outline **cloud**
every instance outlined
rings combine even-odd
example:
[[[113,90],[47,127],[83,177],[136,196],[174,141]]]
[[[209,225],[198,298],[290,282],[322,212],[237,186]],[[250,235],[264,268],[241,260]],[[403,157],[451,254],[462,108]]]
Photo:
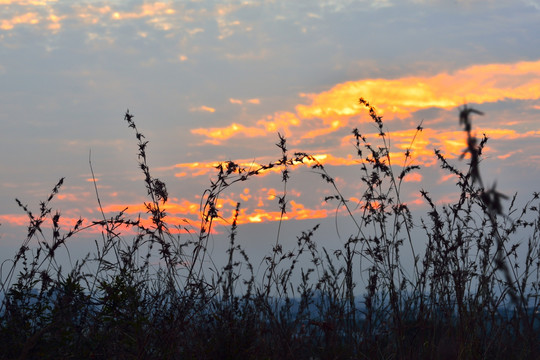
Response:
[[[258,105],[261,103],[260,99],[256,98],[246,99],[248,100],[243,100],[232,98],[230,98],[229,101],[232,105],[233,104],[241,105],[245,103],[251,104]]]
[[[66,19],[74,20],[78,20],[87,25],[105,24],[112,25],[116,22],[129,20],[146,19],[146,23],[159,30],[169,30],[176,26],[177,20],[169,21],[173,16],[177,17],[177,11],[171,2],[149,2],[132,6],[130,10],[120,10],[119,6],[103,4],[100,7],[92,4],[73,4],[70,10],[53,0],[33,1],[26,1],[0,0],[0,5],[15,5],[12,9],[8,9],[13,13],[11,18],[3,18],[0,22],[0,29],[5,30],[12,30],[15,26],[24,24],[35,25],[42,23],[47,23],[46,29],[50,30],[54,33],[60,30],[62,21]],[[71,23],[77,27],[77,21]]]
[[[423,180],[423,176],[419,173],[408,173],[404,178],[403,180],[406,182],[420,182]]]
[[[25,226],[29,224],[29,219],[27,215],[4,214],[3,214],[1,215],[0,216],[0,222],[3,224],[9,224],[15,226]]]
[[[290,133],[291,128],[299,129],[303,139],[312,139],[335,132],[342,128],[350,126],[349,119],[360,116],[365,118],[366,109],[358,103],[358,97],[364,97],[376,106],[377,112],[387,120],[410,117],[415,111],[432,108],[452,109],[466,103],[489,103],[504,100],[527,100],[540,98],[540,61],[509,64],[496,64],[476,65],[450,73],[442,73],[432,76],[405,77],[394,79],[369,79],[347,82],[336,85],[329,90],[320,93],[300,94],[301,97],[308,100],[308,104],[300,104],[295,107],[295,112],[277,112],[257,122],[256,126],[247,126],[235,124],[220,128],[212,128],[210,132],[205,129],[193,129],[192,133],[207,137],[206,142],[218,144],[233,137],[246,137],[267,136],[268,132],[282,131],[286,134]],[[311,126],[318,121],[317,126]]]
[[[40,23],[39,15],[34,12],[29,12],[24,14],[15,16],[8,20],[3,19],[0,23],[0,29],[5,30],[9,30],[13,29],[16,25],[25,24],[30,24],[32,25]]]
[[[217,110],[216,109],[208,106],[202,105],[204,106],[194,107],[196,108],[191,108],[190,111],[195,112],[199,111],[202,112],[208,112],[213,113]]]
[[[19,5],[27,5],[40,6],[44,6],[50,3],[54,3],[58,1],[59,0],[0,0],[0,5],[10,5],[14,4]]]
[[[126,19],[134,19],[146,17],[153,17],[159,15],[173,15],[176,11],[167,4],[162,2],[156,2],[154,3],[146,3],[139,6],[138,5],[139,11],[135,12],[115,12],[112,14],[112,18],[117,20]]]
[[[209,174],[215,174],[216,168],[220,163],[215,161],[208,162],[179,163],[173,166],[181,171],[176,174],[176,177],[192,177],[205,176]],[[326,164],[324,165],[341,166],[347,166],[359,164],[358,160],[349,155],[346,157],[341,157],[323,153],[319,153],[317,154],[310,154],[316,161],[307,159],[304,159],[303,163],[308,166],[315,165],[317,161]],[[254,162],[253,160],[243,159],[236,160],[235,163],[245,170],[255,170],[261,168],[263,164],[268,164],[278,159],[276,159],[269,157],[258,158],[258,162]],[[281,172],[280,167],[272,167],[274,168],[263,170],[258,172],[259,177],[268,174]],[[295,162],[295,165],[299,165],[299,162]]]
[[[255,3],[246,1],[239,4],[234,4],[230,3],[226,4],[219,4],[215,6],[214,13],[215,19],[217,23],[219,31],[218,39],[222,40],[232,36],[239,30],[244,31],[251,31],[251,28],[249,26],[245,26],[238,18],[230,19],[231,15],[235,13],[244,8],[249,7],[256,6]]]
[[[220,217],[215,220],[216,224],[228,226],[232,223],[237,200],[244,201],[237,221],[239,225],[253,222],[274,221],[279,221],[282,215],[276,204],[275,195],[271,197],[267,194],[275,194],[277,190],[264,188],[252,190],[256,193],[252,194],[250,188],[245,188],[238,194],[232,193],[224,194],[217,200],[216,207]],[[197,226],[201,213],[201,203],[183,199],[170,201],[160,207],[166,213],[166,221],[168,225],[184,226],[188,223]],[[290,200],[287,207],[287,213],[282,216],[284,220],[296,219],[296,220],[324,218],[336,211],[318,207],[307,206],[297,200]],[[122,203],[105,206],[103,210],[105,214],[117,214],[123,210],[126,215],[135,216],[141,215],[141,223],[146,226],[153,226],[144,203],[136,203],[126,204]],[[1,220],[20,226],[27,224],[27,217],[21,216],[12,216],[4,215]],[[257,206],[251,206],[258,201]]]
[[[343,116],[347,117],[357,115],[363,110],[354,100],[360,96],[369,99],[370,103],[377,104],[378,113],[384,116],[386,120],[391,120],[397,117],[410,117],[413,111],[434,107],[446,109],[454,108],[461,105],[465,102],[474,103],[494,102],[507,99],[516,99],[523,100],[540,98],[540,61],[534,62],[520,62],[512,64],[498,64],[476,65],[451,73],[441,73],[434,76],[418,77],[405,77],[391,80],[383,79],[371,79],[342,83],[323,93],[303,95],[311,100],[311,104],[298,106],[297,111],[300,116],[307,119],[316,117],[325,119]]]
[[[0,217],[0,223],[10,226],[15,226],[20,227],[27,226],[31,223],[27,215],[3,214]],[[66,233],[75,226],[80,219],[79,217],[72,217],[66,216],[61,214],[60,218],[58,223],[61,230],[60,234]],[[45,218],[43,222],[40,227],[45,233],[48,229],[52,229],[52,222],[51,218]],[[87,233],[100,233],[101,229],[94,227],[90,227],[90,228],[83,230]],[[89,221],[83,219],[82,228],[90,225]]]
[[[257,137],[264,136],[267,134],[265,130],[259,128],[253,127],[247,127],[241,124],[233,123],[227,127],[203,128],[195,129],[191,130],[192,133],[198,135],[203,135],[209,138],[205,141],[208,143],[215,144],[219,144],[223,141],[237,135],[242,135],[245,137]]]

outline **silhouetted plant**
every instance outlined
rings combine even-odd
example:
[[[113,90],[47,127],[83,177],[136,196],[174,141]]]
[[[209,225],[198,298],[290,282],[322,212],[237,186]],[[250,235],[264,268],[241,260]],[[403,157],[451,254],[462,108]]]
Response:
[[[164,208],[169,196],[165,183],[151,175],[147,157],[148,142],[138,129],[129,110],[123,118],[136,133],[139,163],[149,200],[145,205],[148,219],[127,219],[124,210],[111,217],[105,217],[96,180],[94,186],[101,219],[91,221],[80,219],[67,232],[61,228],[61,212],[52,210],[51,202],[64,182],[62,177],[35,214],[18,200],[29,221],[28,232],[14,258],[2,265],[6,272],[0,272],[0,358],[65,358],[140,359],[187,358],[308,359],[323,358],[476,359],[535,358],[539,357],[540,195],[536,192],[520,210],[516,206],[516,194],[505,209],[502,200],[509,199],[493,186],[485,187],[480,167],[487,136],[479,141],[473,133],[471,114],[482,115],[481,111],[465,106],[459,111],[459,123],[465,129],[467,147],[459,158],[470,158],[465,171],[450,162],[440,150],[434,151],[441,167],[456,176],[459,195],[453,203],[439,205],[426,190],[419,190],[428,207],[427,216],[416,220],[402,196],[402,184],[406,175],[421,168],[414,163],[413,145],[423,126],[420,122],[400,165],[393,163],[390,145],[391,136],[373,105],[360,98],[377,130],[377,140],[367,139],[357,128],[352,131],[359,168],[363,192],[358,204],[351,201],[339,188],[330,170],[313,155],[301,152],[289,154],[285,137],[278,133],[280,157],[273,162],[245,168],[232,161],[217,164],[215,177],[201,196],[199,227],[187,223],[183,233],[173,234]],[[259,263],[259,276],[246,250],[236,241],[241,204],[237,202],[230,225],[225,265],[218,268],[207,247],[216,219],[225,220],[218,205],[220,197],[237,183],[247,181],[272,168],[280,169],[283,192],[277,199],[280,217],[275,243]],[[287,188],[292,168],[307,165],[334,193],[323,200],[332,202],[350,218],[356,229],[338,249],[319,248],[315,238],[319,224],[289,241],[280,229],[287,210]],[[90,228],[101,230],[101,236],[95,239],[95,249],[83,258],[69,261],[71,268],[63,270],[57,262],[60,250],[69,253],[69,239]],[[402,253],[409,250],[414,260],[410,266],[402,263]],[[413,238],[414,227],[423,228],[425,239]],[[413,245],[424,240],[425,248],[419,249]],[[522,247],[526,258],[518,256]]]

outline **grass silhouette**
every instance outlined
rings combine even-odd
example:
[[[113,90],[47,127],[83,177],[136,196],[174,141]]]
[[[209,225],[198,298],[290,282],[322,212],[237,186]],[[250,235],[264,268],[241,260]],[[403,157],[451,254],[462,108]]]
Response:
[[[147,141],[137,128],[129,110],[123,117],[137,138],[139,167],[143,174],[149,201],[144,202],[151,224],[127,218],[123,210],[111,218],[105,218],[96,185],[96,197],[103,218],[85,224],[81,218],[70,230],[60,228],[60,213],[52,210],[50,203],[63,184],[61,179],[36,214],[17,200],[29,220],[26,238],[12,260],[3,263],[0,279],[0,357],[7,359],[79,358],[118,359],[451,359],[535,359],[539,357],[540,212],[538,192],[520,209],[515,209],[515,195],[506,209],[500,200],[507,198],[494,187],[486,188],[480,169],[483,148],[488,140],[485,136],[479,141],[472,133],[472,115],[483,114],[466,106],[460,109],[459,121],[467,138],[469,161],[464,171],[448,161],[437,149],[434,154],[442,168],[456,176],[459,195],[452,204],[437,206],[428,191],[419,190],[430,210],[417,220],[402,200],[401,185],[406,175],[421,168],[412,161],[412,146],[423,125],[418,126],[401,166],[392,163],[390,155],[390,134],[386,133],[383,121],[369,101],[359,99],[378,129],[378,143],[372,143],[356,129],[352,131],[364,192],[356,207],[343,195],[329,169],[308,153],[289,154],[284,137],[278,133],[281,158],[257,168],[244,168],[231,161],[219,164],[215,178],[202,194],[200,224],[181,236],[170,230],[164,208],[169,196],[164,182],[152,176],[146,155]],[[258,278],[246,250],[237,243],[237,224],[241,203],[237,203],[230,230],[225,266],[218,268],[208,250],[208,242],[215,220],[221,216],[216,202],[232,184],[249,180],[271,168],[280,168],[284,194],[277,200],[282,215],[272,250],[259,262],[263,278]],[[280,232],[286,209],[290,168],[307,165],[335,193],[325,199],[343,207],[355,226],[355,232],[339,249],[332,252],[318,246],[314,239],[318,225],[301,233],[291,249],[285,249]],[[70,239],[91,228],[99,228],[102,237],[95,240],[95,249],[66,269],[62,269],[56,260],[59,248],[68,248]],[[421,226],[427,246],[420,252],[414,245],[412,228]],[[401,259],[404,250],[413,254],[412,272],[403,265]],[[42,228],[47,218],[53,225],[50,234]],[[359,270],[368,277],[360,289]],[[136,235],[123,235],[128,230],[134,230]],[[526,242],[517,241],[527,234]]]

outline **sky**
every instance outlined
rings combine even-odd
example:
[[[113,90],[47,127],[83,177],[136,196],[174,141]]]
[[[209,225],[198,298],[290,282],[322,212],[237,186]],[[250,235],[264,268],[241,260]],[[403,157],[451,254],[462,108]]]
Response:
[[[439,167],[432,152],[437,149],[464,170],[467,162],[458,159],[467,141],[457,122],[459,107],[467,104],[485,113],[472,119],[475,132],[490,137],[481,166],[484,179],[505,194],[517,193],[525,200],[540,188],[540,0],[443,0],[211,1],[112,1],[0,0],[0,246],[3,258],[11,255],[25,238],[28,219],[15,197],[35,213],[60,178],[65,177],[64,184],[50,206],[59,210],[66,228],[80,217],[89,221],[101,218],[91,173],[90,158],[102,207],[108,217],[127,207],[126,214],[134,219],[145,214],[146,189],[137,161],[137,140],[123,119],[127,108],[148,142],[147,155],[151,173],[167,184],[169,199],[166,210],[170,224],[199,226],[201,196],[217,173],[215,167],[219,162],[232,160],[249,169],[281,158],[278,133],[285,135],[289,152],[302,151],[313,155],[326,166],[344,195],[354,201],[363,193],[352,128],[377,142],[376,128],[357,99],[366,98],[382,116],[391,142],[394,164],[401,164],[419,123],[424,127],[412,146],[413,162],[423,168],[405,177],[403,199],[414,209],[426,209],[418,191],[425,188],[440,205],[456,199],[455,179]],[[219,205],[224,220],[215,227],[216,236],[226,233],[236,201],[241,203],[240,222],[245,244],[268,252],[275,240],[280,211],[278,201],[285,188],[278,168],[227,188]],[[323,200],[334,191],[305,165],[293,168],[287,188],[287,211],[283,228],[284,239],[294,238],[317,222],[328,225],[321,233],[331,247],[335,238],[347,238],[347,220],[340,217],[343,210]],[[82,247],[100,234],[89,231],[72,240]]]

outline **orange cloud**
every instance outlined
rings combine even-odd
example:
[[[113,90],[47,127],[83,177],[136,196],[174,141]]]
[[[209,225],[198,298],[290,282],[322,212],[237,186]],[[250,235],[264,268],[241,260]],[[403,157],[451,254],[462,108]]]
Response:
[[[192,112],[196,111],[200,111],[214,113],[216,111],[215,108],[210,107],[206,106],[201,106],[196,108],[192,108],[191,110]]]
[[[331,118],[337,116],[350,116],[359,114],[362,110],[356,100],[360,95],[375,104],[380,115],[384,115],[386,119],[391,119],[397,116],[408,117],[416,110],[434,107],[449,109],[462,105],[464,101],[475,103],[493,102],[506,99],[540,99],[540,61],[535,62],[520,62],[513,64],[498,64],[476,65],[451,73],[442,73],[429,77],[406,77],[392,80],[380,79],[372,79],[342,83],[323,93],[303,95],[311,100],[311,105],[297,105],[297,112],[306,118]]]
[[[30,12],[18,14],[10,19],[3,19],[0,23],[0,29],[5,30],[12,30],[15,26],[24,24],[29,25],[36,25],[42,23],[47,23],[46,28],[54,32],[60,30],[62,26],[61,21],[69,17],[66,15],[57,15],[49,4],[57,1],[55,0],[33,1],[22,1],[0,0],[0,5],[9,5],[13,4],[21,6],[33,6],[33,9],[41,12]],[[99,15],[103,15],[111,11],[111,7],[107,6],[99,8],[92,5],[88,5],[84,7],[76,5],[74,7],[76,15],[86,23],[95,24],[99,21]],[[46,10],[49,14],[45,13]]]
[[[303,204],[298,203],[291,199],[290,203],[292,210],[286,213],[290,216],[289,217],[294,219],[301,220],[308,219],[325,218],[329,215],[328,210],[324,209],[310,209],[306,208]]]
[[[29,223],[29,219],[27,215],[20,215],[6,214],[4,215],[0,215],[0,223],[5,224],[9,224],[15,226],[27,226]]]
[[[530,131],[523,133],[519,133],[512,129],[501,129],[487,128],[483,128],[482,131],[484,133],[491,139],[504,139],[513,140],[521,138],[534,137],[540,136],[540,131]]]
[[[437,148],[448,159],[456,159],[463,153],[467,146],[465,133],[459,130],[453,131],[438,130],[425,128],[422,132],[418,133],[413,143],[410,144],[416,130],[397,131],[388,133],[387,135],[392,147],[390,154],[391,161],[394,166],[402,166],[405,161],[405,151],[410,148],[410,154],[412,158],[406,160],[415,164],[423,166],[432,166],[438,164],[433,152]],[[511,140],[531,138],[536,138],[540,137],[540,131],[529,131],[520,133],[513,129],[491,128],[482,128],[482,133],[485,133],[490,140],[488,144],[495,140]],[[351,146],[351,138],[348,136],[341,140],[341,147]],[[368,139],[372,139],[376,141],[378,137],[376,133],[362,134]],[[501,159],[507,158],[520,150],[508,154],[496,155]],[[487,146],[484,150],[490,152],[495,150]],[[355,161],[350,161],[349,165],[355,164]],[[339,165],[348,165],[345,161]],[[480,138],[481,134],[475,135]],[[402,151],[395,151],[399,149]]]
[[[298,127],[301,122],[299,118],[294,114],[289,112],[276,112],[273,116],[269,116],[265,119],[259,120],[257,123],[258,126],[263,127],[266,133],[274,133],[278,131],[283,132],[286,136],[290,136],[290,127]]]
[[[145,17],[150,17],[158,15],[171,15],[175,13],[175,10],[171,8],[166,4],[161,2],[156,2],[154,3],[149,3],[141,5],[139,12],[115,12],[112,14],[112,18],[117,20],[130,19],[135,19]]]
[[[192,202],[185,199],[175,203],[167,203],[161,207],[166,214],[165,222],[170,226],[177,226],[181,227],[190,224],[198,224],[200,220],[201,212],[200,202]],[[269,221],[279,221],[282,217],[281,211],[275,205],[274,210],[258,206],[251,208],[250,200],[253,204],[256,200],[251,196],[249,189],[245,188],[239,196],[243,202],[249,204],[241,208],[239,216],[237,220],[237,225]],[[335,210],[308,208],[305,205],[291,199],[286,213],[283,217],[283,221],[292,219],[301,220],[309,219],[324,218],[331,214],[335,215]],[[143,226],[152,226],[152,222],[145,205],[141,204],[115,204],[104,207],[103,210],[106,214],[116,214],[128,207],[124,213],[132,216],[137,215],[141,215],[140,220]],[[232,222],[237,200],[235,195],[230,194],[218,199],[216,206],[219,212],[219,218],[214,219],[214,223],[224,226],[229,226]],[[9,218],[10,222],[20,226],[27,225],[27,217],[22,216],[15,218]],[[9,216],[2,216],[0,220],[5,221]],[[260,188],[259,192],[273,192],[270,190],[264,191]]]
[[[234,104],[238,104],[240,105],[244,103],[245,102],[239,99],[230,98],[229,101],[230,103]],[[246,100],[247,103],[252,104],[260,104],[260,99],[254,98],[252,99],[250,99]]]
[[[421,182],[423,178],[423,177],[420,173],[414,172],[410,173],[408,173],[404,178],[403,180],[406,182]]]
[[[135,7],[134,11],[114,11],[110,6],[106,5],[99,7],[89,4],[82,5],[74,4],[73,8],[75,12],[74,16],[82,19],[85,24],[96,24],[100,21],[105,20],[124,20],[145,18],[149,18],[148,22],[161,29],[168,30],[174,25],[165,21],[167,16],[174,15],[177,11],[169,4],[160,1],[151,3],[145,3],[139,6]],[[56,2],[56,0],[0,0],[0,5],[9,5],[32,6],[37,10],[44,9],[50,13],[48,14],[41,13],[41,16],[34,12],[29,12],[25,14],[19,14],[10,19],[3,19],[0,23],[0,29],[5,30],[12,30],[16,25],[23,24],[29,24],[34,25],[44,21],[48,22],[47,29],[54,31],[58,31],[61,27],[61,21],[69,16],[67,15],[58,16],[54,13],[50,4]],[[106,19],[102,17],[108,15]]]
[[[366,109],[358,103],[358,98],[363,97],[375,104],[379,115],[383,115],[386,120],[408,117],[415,111],[432,107],[450,109],[460,106],[465,102],[476,103],[494,102],[507,99],[527,100],[540,98],[540,61],[534,62],[520,62],[512,64],[498,64],[476,65],[450,73],[442,73],[432,76],[414,76],[395,79],[368,79],[341,83],[327,91],[316,94],[299,94],[310,103],[295,106],[295,112],[277,112],[260,121],[253,127],[249,127],[250,131],[230,131],[231,126],[222,128],[214,128],[211,133],[197,128],[191,132],[208,137],[210,143],[220,143],[233,136],[266,136],[270,132],[280,131],[288,136],[293,128],[300,132],[299,137],[306,139],[314,138],[329,134],[349,125],[349,120],[358,116],[366,117]],[[220,129],[227,133],[228,137],[223,137]],[[315,128],[309,125],[317,122]]]
[[[5,30],[10,30],[14,28],[14,26],[21,24],[37,24],[41,21],[38,18],[38,14],[34,12],[29,12],[22,15],[20,15],[16,16],[9,20],[2,20],[0,24],[0,29]]]
[[[27,215],[3,214],[5,215],[0,215],[0,223],[10,225],[12,226],[25,227],[29,225],[29,219]],[[74,227],[79,220],[79,217],[72,217],[61,215],[58,224],[61,230],[59,234],[64,234],[68,231]],[[40,227],[44,232],[46,235],[48,230],[48,229],[52,229],[52,222],[51,218],[45,218],[43,222]],[[89,233],[99,233],[102,229],[98,226],[91,226],[88,228],[84,229],[84,232]],[[83,219],[82,228],[91,225],[91,222]]]
[[[324,127],[307,132],[306,134],[302,136],[302,139],[307,139],[314,138],[328,134],[332,133],[333,132],[342,127],[345,123],[340,121],[341,120],[332,120],[331,122],[325,123],[326,127]]]
[[[334,211],[329,211],[325,209],[311,209],[307,208],[303,205],[292,200],[290,203],[292,209],[288,210],[282,217],[281,211],[269,211],[259,208],[255,209],[251,212],[241,211],[241,215],[238,219],[238,224],[252,223],[256,223],[268,221],[278,221],[282,218],[285,220],[301,220],[323,218],[327,217],[330,213],[334,215]]]
[[[252,195],[249,194],[250,192],[249,188],[245,188],[243,192],[243,194],[240,194],[240,198],[245,202],[247,202],[250,198],[251,200]]]
[[[22,5],[26,5],[43,6],[49,4],[47,3],[57,2],[57,0],[0,0],[0,5],[9,5],[13,4]]]
[[[107,14],[112,11],[111,7],[109,6],[97,7],[92,5],[88,5],[85,7],[77,7],[77,17],[83,20],[84,23],[89,24],[96,24],[100,21],[100,17]]]
[[[512,151],[508,153],[501,155],[497,156],[497,158],[502,159],[506,159],[516,154],[524,152],[521,150],[515,150],[517,151]]]
[[[252,127],[247,127],[241,124],[232,123],[230,126],[222,128],[204,128],[194,129],[190,131],[194,134],[204,135],[210,138],[206,142],[213,144],[220,144],[224,140],[228,139],[238,134],[242,134],[246,137],[258,137],[263,136],[267,133],[263,130],[258,128]]]
[[[57,197],[60,200],[64,200],[73,202],[80,201],[81,199],[81,195],[78,195],[74,193],[67,193],[63,192],[58,194]],[[84,193],[82,196],[84,197]]]
[[[47,19],[50,21],[50,25],[49,23],[48,28],[50,30],[56,31],[60,29],[61,27],[61,21],[67,17],[68,16],[58,16],[54,14],[51,13]]]
[[[200,210],[200,204],[197,202],[191,202],[187,200],[183,200],[177,203],[173,202],[168,202],[164,205],[160,207],[163,210],[168,214],[181,214],[187,217],[191,215],[198,215]],[[108,214],[113,213],[118,213],[123,210],[127,208],[125,212],[127,214],[141,214],[147,212],[147,207],[142,203],[137,204],[114,204],[103,207],[103,211]]]
[[[219,164],[219,162],[212,161],[214,162],[204,162],[182,163],[174,165],[174,167],[182,170],[174,176],[181,177],[192,176],[190,177],[202,176],[210,174],[217,174],[217,170],[216,168]],[[312,154],[311,156],[316,160],[312,160],[305,158],[303,162],[306,166],[310,166],[314,165],[318,162],[324,165],[345,166],[355,165],[359,163],[359,161],[351,155],[344,157],[335,156],[330,154]],[[260,168],[264,165],[262,161],[256,162],[246,159],[239,159],[234,163],[247,170],[255,170]],[[282,169],[279,167],[275,167],[259,171],[258,176],[264,176],[271,173],[279,173]],[[264,159],[266,164],[276,160],[269,157]],[[294,165],[300,165],[300,162],[294,162]]]

